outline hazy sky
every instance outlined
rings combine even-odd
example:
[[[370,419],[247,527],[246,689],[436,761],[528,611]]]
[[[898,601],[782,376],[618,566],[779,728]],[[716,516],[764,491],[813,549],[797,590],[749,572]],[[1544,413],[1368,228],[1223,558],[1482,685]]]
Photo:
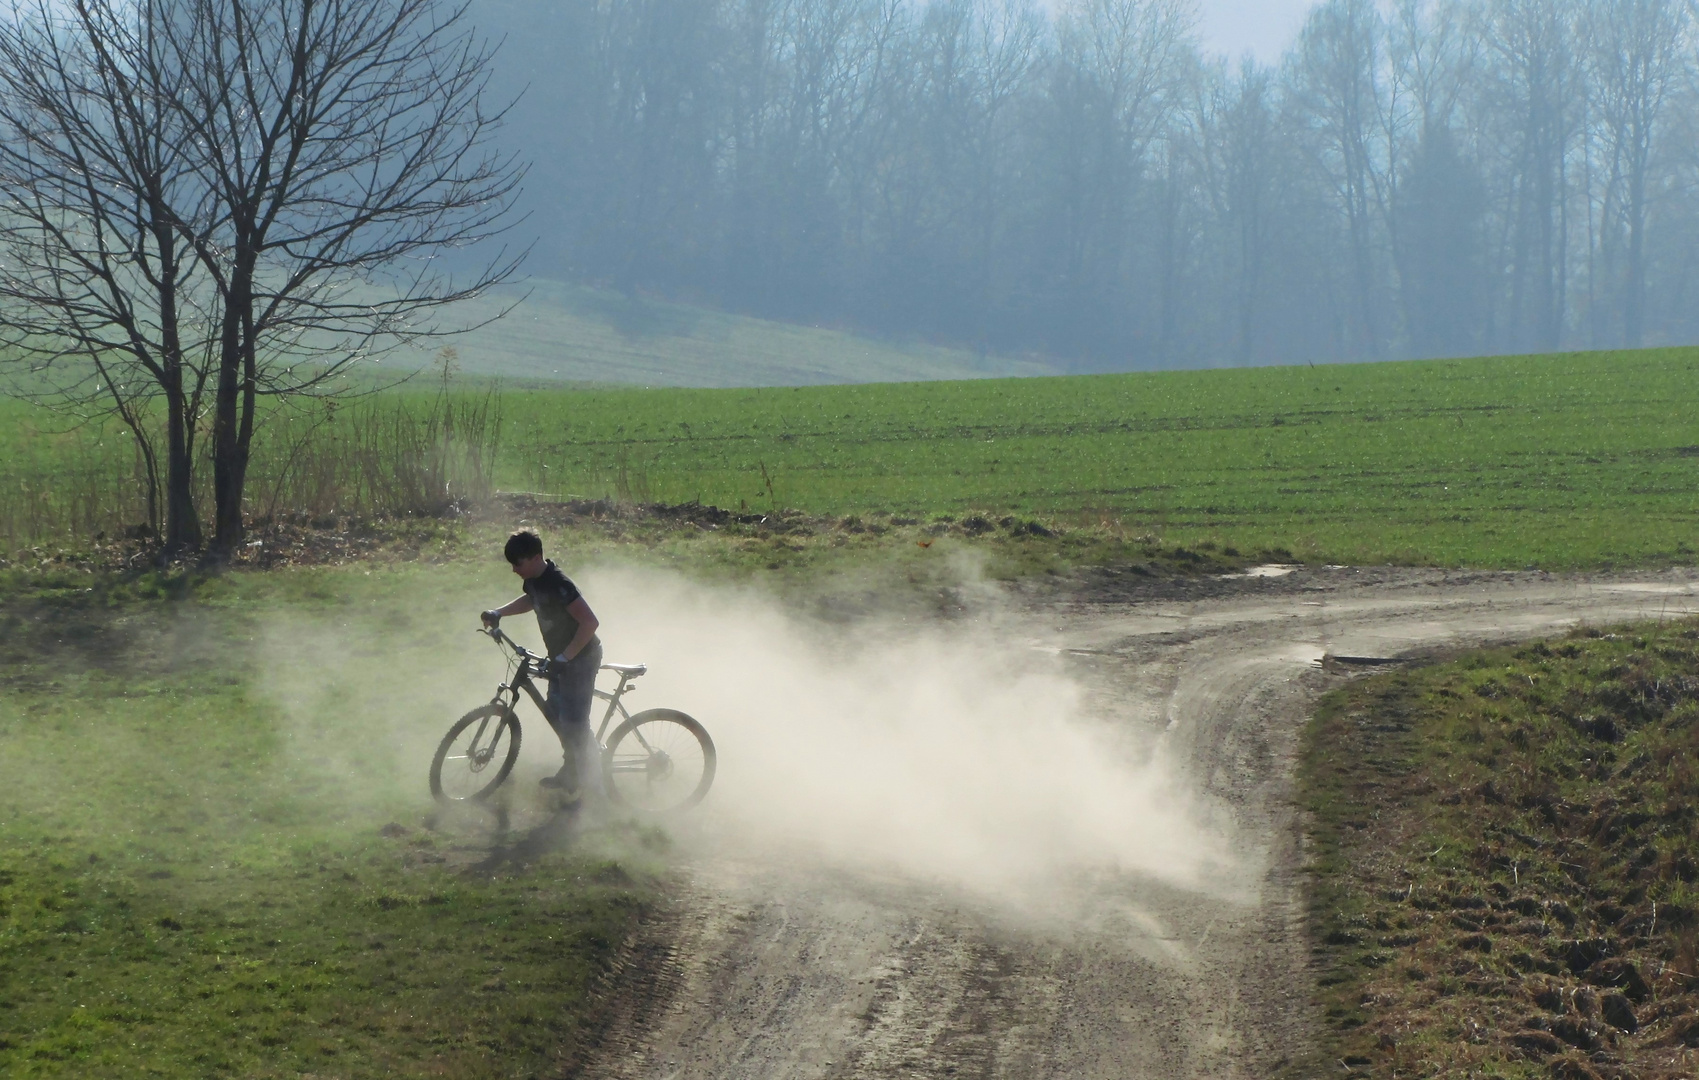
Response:
[[[1197,32],[1206,51],[1224,53],[1235,59],[1248,50],[1265,63],[1274,63],[1294,40],[1305,15],[1316,0],[1199,0],[1200,22]]]

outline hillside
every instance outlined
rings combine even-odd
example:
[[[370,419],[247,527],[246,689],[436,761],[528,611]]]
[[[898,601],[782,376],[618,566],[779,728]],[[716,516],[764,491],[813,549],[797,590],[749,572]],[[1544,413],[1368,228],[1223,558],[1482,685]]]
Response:
[[[873,382],[894,382],[1053,374],[1059,369],[1041,361],[977,355],[966,350],[882,341],[837,330],[780,323],[536,279],[500,295],[469,302],[453,316],[467,326],[493,318],[509,303],[517,305],[503,317],[452,341],[466,375],[498,376],[506,380],[695,387],[783,386]],[[423,349],[395,353],[389,363],[426,366],[431,353]]]

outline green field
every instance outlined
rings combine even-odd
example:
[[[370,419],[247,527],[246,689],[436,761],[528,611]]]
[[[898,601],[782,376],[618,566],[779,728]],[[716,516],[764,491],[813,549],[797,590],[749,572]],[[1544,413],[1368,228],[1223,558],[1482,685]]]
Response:
[[[943,383],[752,390],[608,390],[510,395],[506,400],[502,485],[588,496],[624,491],[657,501],[793,507],[820,513],[1033,514],[1064,521],[1118,520],[1128,531],[1178,543],[1287,548],[1305,559],[1554,568],[1692,559],[1699,525],[1699,349],[1530,357]]]
[[[1547,356],[1119,375],[753,389],[509,389],[501,393],[499,450],[490,480],[498,489],[643,502],[703,502],[735,510],[796,509],[822,515],[1037,516],[1058,525],[1093,525],[1171,545],[1282,549],[1309,561],[1561,568],[1692,562],[1699,535],[1699,348]],[[45,474],[101,452],[129,461],[123,438],[45,435],[52,422],[18,403],[6,403],[0,452]],[[435,399],[423,383],[380,400],[421,411]]]

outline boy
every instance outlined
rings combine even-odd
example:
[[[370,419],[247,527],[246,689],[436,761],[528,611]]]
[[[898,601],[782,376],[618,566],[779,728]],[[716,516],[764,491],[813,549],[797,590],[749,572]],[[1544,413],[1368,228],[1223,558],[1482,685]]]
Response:
[[[602,647],[595,633],[600,623],[576,587],[552,561],[544,559],[541,538],[527,529],[510,535],[503,551],[514,572],[523,579],[523,594],[502,607],[481,612],[486,626],[497,626],[502,616],[535,611],[547,651],[552,658],[548,699],[554,714],[548,718],[563,746],[564,762],[558,773],[540,782],[571,797],[579,791],[581,778],[593,783],[599,774],[591,748],[590,717],[595,679],[602,660]],[[572,774],[575,761],[578,765],[577,775]]]

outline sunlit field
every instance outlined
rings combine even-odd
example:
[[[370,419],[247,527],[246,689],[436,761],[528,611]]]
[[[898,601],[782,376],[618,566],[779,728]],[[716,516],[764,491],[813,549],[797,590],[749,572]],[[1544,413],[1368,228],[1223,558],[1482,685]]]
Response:
[[[665,503],[698,501],[735,510],[797,509],[818,514],[1029,515],[1064,524],[1102,524],[1172,544],[1288,549],[1300,558],[1336,562],[1566,568],[1689,560],[1699,518],[1699,349],[1666,350],[1357,365],[769,389],[501,389],[490,420],[478,428],[479,481],[488,489]],[[0,429],[13,470],[32,470],[34,489],[51,489],[54,469],[76,467],[86,488],[101,471],[88,463],[118,446],[115,469],[134,458],[117,432],[96,434],[48,435],[52,420],[13,402]],[[291,503],[267,477],[282,476],[320,501],[349,498],[332,480],[312,486],[275,462],[302,432],[343,430],[312,416],[273,423],[256,463],[250,501],[255,514]],[[423,379],[364,406],[426,414],[441,402]],[[486,402],[490,386],[450,392],[463,405]]]
[[[617,390],[509,395],[505,398],[500,484],[558,493],[765,508],[774,504],[834,515],[883,510],[920,514],[1019,513],[1082,521],[1112,518],[1130,531],[1175,542],[1286,548],[1302,557],[1340,562],[1405,562],[1551,568],[1687,559],[1699,536],[1699,349],[1494,359],[778,390]]]

